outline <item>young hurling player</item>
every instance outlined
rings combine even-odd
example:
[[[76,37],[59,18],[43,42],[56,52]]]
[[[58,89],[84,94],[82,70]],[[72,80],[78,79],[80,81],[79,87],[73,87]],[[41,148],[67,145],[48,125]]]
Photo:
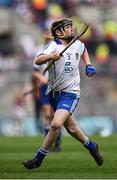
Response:
[[[54,36],[54,40],[46,46],[42,54],[36,57],[35,62],[38,65],[53,61],[53,65],[49,68],[49,79],[47,93],[48,93],[50,102],[55,113],[52,121],[50,130],[43,143],[36,155],[32,160],[28,160],[23,162],[24,166],[28,169],[36,168],[40,166],[48,151],[52,144],[55,140],[63,124],[66,129],[70,135],[83,144],[83,146],[87,149],[94,159],[97,165],[101,166],[103,163],[103,158],[99,152],[99,148],[98,144],[89,139],[76,124],[76,122],[72,114],[76,107],[79,102],[80,96],[80,81],[79,66],[81,57],[85,65],[85,72],[88,77],[90,77],[96,74],[96,69],[92,66],[87,50],[82,42],[78,40],[73,43],[60,58],[59,54],[74,37],[76,31],[71,20],[66,18],[65,19],[61,19],[54,22],[51,27],[51,31],[53,36]]]

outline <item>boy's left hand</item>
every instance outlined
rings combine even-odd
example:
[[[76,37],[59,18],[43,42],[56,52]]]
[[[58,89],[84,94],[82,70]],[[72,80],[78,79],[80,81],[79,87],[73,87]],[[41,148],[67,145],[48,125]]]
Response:
[[[86,65],[85,72],[85,74],[89,77],[91,77],[96,74],[96,70],[95,67],[90,64],[88,65]]]

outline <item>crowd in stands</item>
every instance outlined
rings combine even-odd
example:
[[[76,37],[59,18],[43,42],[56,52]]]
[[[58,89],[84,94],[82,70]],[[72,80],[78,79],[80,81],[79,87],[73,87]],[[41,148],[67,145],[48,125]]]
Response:
[[[80,15],[78,9],[79,9],[81,5],[97,6],[97,8],[104,9],[106,13],[105,15],[103,14],[101,25],[99,23],[99,27],[95,25],[90,23],[90,28],[88,32],[86,34],[84,40],[88,49],[91,53],[96,54],[97,59],[104,62],[105,60],[108,56],[108,54],[117,54],[117,22],[112,18],[114,17],[107,17],[108,12],[108,8],[111,6],[117,5],[117,1],[115,0],[107,0],[109,1],[103,0],[52,0],[1,0],[0,2],[0,6],[5,6],[13,8],[13,9],[29,23],[35,23],[43,33],[48,31],[50,26],[53,21],[64,16],[68,17],[72,17],[72,18],[75,22],[77,27],[81,22],[85,21]],[[100,26],[103,26],[101,30]]]
[[[52,0],[1,0],[0,2],[0,6],[4,6],[13,8],[18,14],[24,18],[27,22],[36,24],[42,32],[47,32],[49,29],[51,23],[55,20],[64,16],[68,17],[72,17],[72,18],[76,23],[78,26],[80,22],[85,20],[80,17],[78,10],[82,4],[87,5],[97,6],[97,8],[107,9],[111,6],[117,5],[117,1],[115,0],[107,0],[109,1],[103,0]],[[104,63],[108,58],[109,54],[117,54],[117,23],[112,17],[106,18],[107,14],[102,19],[102,29],[100,32],[100,24],[99,27],[94,25],[95,24],[90,24],[90,28],[88,32],[86,34],[83,39],[90,53],[95,54],[98,61]],[[105,12],[108,13],[108,11]]]
[[[90,27],[87,33],[83,36],[82,41],[84,41],[87,48],[89,52],[93,57],[98,73],[96,83],[98,80],[98,86],[95,86],[94,96],[97,96],[97,99],[105,100],[105,97],[108,98],[109,93],[113,94],[117,94],[117,82],[116,78],[117,72],[117,64],[116,60],[117,52],[117,21],[108,13],[110,7],[117,6],[117,0],[0,0],[0,6],[11,8],[17,12],[25,21],[31,24],[36,24],[43,34],[49,31],[50,26],[53,21],[64,16],[69,17],[75,22],[78,29],[82,22],[85,22],[85,18],[84,20],[79,13],[80,6],[93,6],[101,10],[103,16],[98,25],[90,23]],[[110,91],[110,87],[113,87],[113,90]],[[86,101],[89,101],[88,96]],[[116,99],[117,101],[117,96]]]

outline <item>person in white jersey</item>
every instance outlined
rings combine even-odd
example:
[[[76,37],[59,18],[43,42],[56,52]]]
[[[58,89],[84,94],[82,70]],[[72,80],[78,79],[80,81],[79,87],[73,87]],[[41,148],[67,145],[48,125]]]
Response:
[[[35,60],[35,64],[39,65],[43,64],[47,62],[48,64],[53,61],[53,65],[49,68],[48,73],[49,71],[49,77],[47,93],[49,96],[50,103],[54,111],[54,115],[53,119],[51,123],[51,127],[46,137],[45,138],[43,143],[39,150],[33,159],[24,161],[23,164],[27,169],[31,169],[35,168],[40,167],[49,149],[55,140],[62,126],[66,128],[67,132],[83,145],[89,152],[97,164],[97,165],[101,166],[103,163],[103,158],[99,151],[99,147],[98,144],[85,135],[83,131],[77,126],[74,118],[72,114],[76,107],[79,102],[80,96],[80,80],[79,67],[80,59],[82,59],[85,65],[85,70],[86,76],[91,77],[96,74],[96,69],[91,63],[88,52],[84,44],[79,40],[75,41],[64,53],[61,57],[59,54],[74,37],[76,33],[76,29],[71,20],[67,18],[63,18],[56,21],[52,23],[51,28],[51,32],[54,38],[54,40],[47,44],[44,49],[42,54],[38,55]]]

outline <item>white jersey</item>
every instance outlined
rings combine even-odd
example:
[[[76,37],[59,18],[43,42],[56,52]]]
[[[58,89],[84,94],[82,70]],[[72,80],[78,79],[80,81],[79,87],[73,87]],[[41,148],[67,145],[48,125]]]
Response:
[[[74,93],[80,95],[80,80],[79,67],[79,63],[82,55],[84,51],[84,45],[81,41],[77,40],[67,49],[59,60],[53,63],[53,64],[48,71],[49,73],[49,79],[47,92],[48,94],[51,90],[54,91],[62,91]],[[56,41],[51,41],[50,43],[46,45],[42,53],[43,54],[49,54],[55,51],[60,53],[65,47],[59,40],[54,40]]]
[[[35,62],[35,60],[33,64],[34,69],[37,69],[38,70],[43,74],[44,69],[47,67],[47,63],[45,63],[41,65],[36,65]],[[42,54],[43,50],[44,49],[40,48],[37,53],[37,57],[39,54]],[[48,72],[46,72],[44,76],[47,78],[48,78]]]

